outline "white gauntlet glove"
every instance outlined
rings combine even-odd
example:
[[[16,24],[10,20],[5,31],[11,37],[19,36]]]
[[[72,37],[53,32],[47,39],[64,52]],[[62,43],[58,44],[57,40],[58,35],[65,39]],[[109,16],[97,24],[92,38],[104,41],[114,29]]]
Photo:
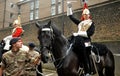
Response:
[[[72,15],[73,14],[72,10],[72,6],[71,2],[68,1],[67,4],[67,16]]]

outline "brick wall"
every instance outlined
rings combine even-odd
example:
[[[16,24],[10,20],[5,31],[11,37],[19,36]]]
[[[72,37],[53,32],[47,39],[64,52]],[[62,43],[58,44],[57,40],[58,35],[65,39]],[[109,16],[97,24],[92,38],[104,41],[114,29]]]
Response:
[[[120,40],[120,33],[119,35],[120,31],[120,0],[119,2],[111,3],[113,4],[103,5],[103,6],[92,9],[91,9],[94,22],[95,22],[96,30],[94,37],[93,35],[93,40],[97,41],[104,40]]]
[[[96,7],[97,6],[91,6],[90,9],[92,16],[93,20],[95,23],[96,30],[95,33],[92,38],[93,41],[116,41],[120,40],[120,27],[119,29],[120,25],[120,1],[116,2],[110,3],[107,4]],[[63,33],[63,21],[64,23],[64,34],[66,37],[70,36],[73,32],[77,32],[77,26],[75,26],[75,25],[66,15],[66,13],[64,16],[54,17],[55,18],[50,18],[58,27]],[[32,42],[36,42],[34,43],[39,44],[38,40],[37,39],[37,30],[38,30],[36,26],[34,24],[33,22],[33,24],[23,25],[23,29],[25,30],[23,38],[24,43]],[[0,30],[0,40],[11,33],[11,29],[13,28],[6,28],[8,29]],[[74,16],[77,18],[80,18],[81,12],[82,11],[76,11],[78,12],[74,12]],[[42,23],[50,21],[48,20],[50,19],[42,21],[40,22]]]

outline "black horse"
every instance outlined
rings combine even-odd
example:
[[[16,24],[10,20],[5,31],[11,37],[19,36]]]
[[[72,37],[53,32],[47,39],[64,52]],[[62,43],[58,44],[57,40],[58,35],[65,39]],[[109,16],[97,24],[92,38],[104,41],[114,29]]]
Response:
[[[83,65],[82,67],[82,62],[83,58],[82,57],[82,52],[81,54],[81,58],[78,59],[77,55],[76,55],[75,51],[80,51],[82,50],[82,47],[78,46],[80,47],[74,48],[75,44],[71,43],[71,45],[66,37],[65,39],[65,37],[58,28],[55,27],[55,24],[51,23],[51,20],[49,23],[41,25],[37,22],[36,21],[36,25],[39,29],[38,34],[38,38],[40,42],[41,46],[41,51],[42,57],[44,62],[46,62],[48,61],[44,59],[49,55],[46,56],[47,51],[48,52],[50,52],[54,55],[51,56],[53,56],[54,64],[57,69],[58,76],[79,76],[80,73],[83,72],[82,73],[80,76],[85,76],[82,74],[84,74],[83,70],[80,69],[84,67]],[[104,45],[99,44],[95,43],[93,43],[93,50],[94,54],[99,55],[100,57],[100,61],[99,63],[95,62],[95,66],[96,66],[99,76],[114,76],[114,67],[115,69],[114,62],[114,58],[112,52]],[[93,63],[93,61],[91,65],[92,67]],[[95,70],[96,69],[92,70],[95,71]],[[77,52],[79,53],[81,52]],[[97,50],[99,51],[96,51]]]

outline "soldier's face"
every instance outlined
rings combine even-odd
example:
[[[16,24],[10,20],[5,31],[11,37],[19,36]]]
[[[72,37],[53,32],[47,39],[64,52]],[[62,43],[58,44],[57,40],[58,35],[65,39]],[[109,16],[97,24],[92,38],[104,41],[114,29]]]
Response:
[[[17,48],[21,48],[23,43],[22,40],[18,40],[15,44],[16,49]]]
[[[85,20],[89,19],[89,15],[87,14],[83,14],[83,16]]]
[[[15,24],[13,26],[14,28],[18,26],[19,25]]]

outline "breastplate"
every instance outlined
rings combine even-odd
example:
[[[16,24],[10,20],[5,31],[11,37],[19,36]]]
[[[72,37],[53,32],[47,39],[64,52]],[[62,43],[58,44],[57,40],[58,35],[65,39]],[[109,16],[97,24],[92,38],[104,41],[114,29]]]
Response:
[[[82,25],[81,28],[80,32],[81,31],[87,31],[88,29],[91,25],[87,24],[86,25]]]
[[[91,25],[92,23],[92,21],[84,21],[80,23],[79,27],[80,27],[79,31],[87,31]]]

